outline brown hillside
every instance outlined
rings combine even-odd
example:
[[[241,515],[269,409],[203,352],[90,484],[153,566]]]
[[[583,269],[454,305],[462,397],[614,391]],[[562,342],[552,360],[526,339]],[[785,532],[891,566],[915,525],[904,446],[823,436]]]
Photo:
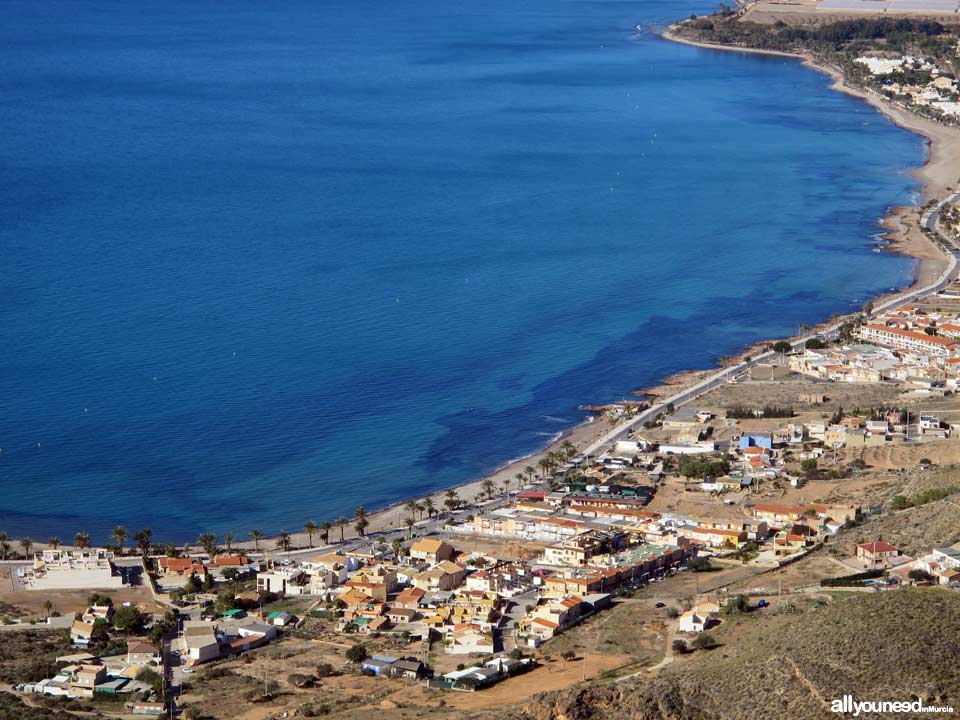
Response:
[[[939,704],[960,705],[960,668],[955,661],[960,654],[960,595],[940,589],[911,589],[900,591],[862,595],[797,614],[783,614],[750,628],[740,640],[668,666],[658,677],[584,688],[541,696],[523,709],[530,720],[604,720],[611,718],[638,720],[709,720],[833,718],[828,702],[849,692],[859,699],[906,700],[918,697]]]

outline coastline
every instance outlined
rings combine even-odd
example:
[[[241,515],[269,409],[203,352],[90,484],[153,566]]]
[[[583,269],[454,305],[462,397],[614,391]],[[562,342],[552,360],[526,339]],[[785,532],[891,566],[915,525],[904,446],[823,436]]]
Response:
[[[898,127],[922,136],[926,143],[926,157],[921,165],[910,170],[910,174],[922,184],[921,195],[923,203],[942,196],[958,185],[960,162],[960,129],[947,127],[908,112],[872,93],[848,86],[837,68],[818,64],[811,55],[758,48],[738,47],[692,40],[675,35],[671,30],[676,25],[672,25],[660,35],[664,40],[702,49],[782,58],[800,61],[804,66],[831,77],[830,89],[864,101]],[[882,293],[871,299],[874,303],[883,302],[933,281],[946,268],[946,255],[920,229],[921,206],[893,206],[877,223],[883,229],[880,246],[883,251],[915,260],[911,283],[894,292]],[[655,397],[669,395],[713,372],[715,368],[681,371],[665,378],[657,385],[637,392]],[[743,349],[731,362],[742,360],[777,339],[772,337]],[[812,327],[818,329],[830,323],[826,321]]]
[[[873,93],[846,85],[839,70],[833,67],[819,64],[809,54],[778,51],[755,48],[738,47],[695,41],[677,36],[668,29],[660,34],[663,39],[685,45],[712,50],[787,58],[801,61],[804,66],[829,76],[832,80],[831,89],[865,101],[897,126],[924,137],[928,146],[928,152],[923,164],[911,170],[911,174],[923,184],[923,195],[925,200],[942,195],[957,184],[960,172],[954,168],[960,167],[960,129],[948,127],[905,111]]]
[[[922,185],[923,200],[943,196],[957,181],[960,165],[960,130],[946,127],[911,114],[870,93],[846,86],[836,69],[816,64],[811,57],[803,54],[702,43],[675,36],[668,30],[660,35],[666,40],[704,49],[772,56],[801,61],[805,66],[832,77],[830,88],[865,101],[899,127],[923,136],[928,144],[924,164],[909,171]],[[879,221],[884,230],[883,250],[916,259],[911,283],[893,293],[881,294],[876,300],[888,299],[929,283],[947,266],[943,252],[919,230],[920,207],[899,206],[893,208]],[[446,491],[453,488],[462,499],[472,501],[487,480],[495,482],[499,496],[503,495],[502,482],[511,481],[511,491],[517,491],[516,474],[528,466],[536,467],[538,461],[568,439],[578,450],[590,445],[612,429],[599,417],[592,421],[588,419],[560,433],[545,447],[526,456],[509,461],[490,473],[451,487],[409,497],[418,501],[430,497],[438,509],[442,509]],[[665,378],[655,388],[634,390],[632,394],[670,395],[716,371],[717,367],[681,371]],[[404,500],[384,507],[370,507],[368,532],[401,528],[407,513]],[[778,338],[756,342],[722,364],[728,364],[749,355],[756,356],[759,350]],[[294,546],[307,547],[307,535],[298,528],[290,534]],[[245,538],[233,546],[253,551],[254,543]],[[344,535],[347,540],[356,537],[352,517]],[[260,542],[262,547],[275,547],[275,533]],[[165,531],[161,527],[156,533],[161,539]],[[339,530],[333,530],[331,537],[339,537]],[[334,518],[315,517],[315,522]],[[44,543],[35,543],[35,547],[44,547]],[[825,320],[818,328],[831,322]]]
[[[923,201],[943,195],[956,183],[957,173],[949,168],[960,167],[960,130],[948,128],[905,112],[870,94],[845,85],[838,70],[816,64],[811,57],[801,54],[759,49],[742,48],[692,41],[672,35],[668,29],[661,36],[666,40],[705,49],[763,55],[793,59],[816,71],[826,74],[833,80],[830,88],[865,101],[899,127],[923,136],[927,143],[927,152],[923,164],[909,172],[922,184]],[[875,303],[884,301],[929,283],[940,274],[947,264],[944,253],[919,230],[920,207],[898,206],[891,208],[878,224],[883,228],[883,250],[917,260],[911,282],[893,293],[884,293],[874,298]],[[611,429],[596,417],[592,423],[589,419],[562,432],[544,448],[506,463],[489,474],[444,489],[410,498],[419,501],[429,497],[438,509],[442,509],[446,491],[453,489],[463,499],[472,501],[487,480],[494,482],[500,496],[504,480],[512,481],[511,492],[517,489],[516,474],[528,466],[536,467],[537,462],[568,440],[579,450],[590,445]],[[697,382],[721,367],[720,362],[713,368],[683,370],[663,379],[659,386],[634,390],[633,395],[670,395]],[[404,500],[373,511],[369,515],[368,533],[401,528],[407,513]],[[759,352],[776,338],[755,342],[723,365],[731,364]],[[293,546],[307,546],[307,536],[303,532],[291,532]],[[344,535],[347,540],[357,538],[352,519]],[[252,550],[253,542],[239,542],[235,546]],[[837,319],[833,318],[814,326],[820,329]],[[270,544],[272,537],[263,539]]]
[[[817,64],[809,55],[770,50],[743,48],[696,42],[673,35],[669,29],[660,35],[666,40],[705,49],[787,58],[801,62],[807,67],[832,78],[831,89],[865,101],[897,126],[924,137],[927,149],[923,164],[909,171],[922,185],[921,195],[924,202],[944,195],[956,185],[960,166],[960,129],[947,127],[909,113],[870,93],[846,85],[838,69]],[[878,222],[882,230],[882,250],[916,260],[910,283],[894,292],[881,294],[871,299],[877,304],[933,282],[947,266],[946,254],[920,230],[921,207],[917,206],[894,206]],[[504,480],[513,480],[518,472],[528,465],[535,467],[539,460],[568,440],[580,450],[599,438],[609,429],[602,422],[589,420],[563,432],[543,449],[507,463],[489,474],[452,487],[464,499],[474,497],[486,480],[494,481],[499,491]],[[667,396],[695,383],[723,366],[719,362],[716,367],[681,371],[663,379],[658,386],[634,390],[633,395]],[[372,513],[370,531],[401,527],[406,511],[402,501]],[[753,343],[723,365],[731,364],[757,354],[770,343],[780,338],[772,338]],[[442,507],[445,490],[417,497],[418,501],[430,496],[437,508]],[[836,317],[817,324],[814,329],[822,328],[835,321]],[[355,537],[352,528],[347,537]],[[294,534],[294,539],[300,541],[299,534]]]

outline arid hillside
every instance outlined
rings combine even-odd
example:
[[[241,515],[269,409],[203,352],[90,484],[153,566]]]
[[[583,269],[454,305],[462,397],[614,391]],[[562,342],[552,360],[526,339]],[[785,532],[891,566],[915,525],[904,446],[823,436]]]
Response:
[[[738,641],[669,665],[655,678],[630,680],[616,684],[589,687],[540,696],[523,709],[527,720],[597,720],[615,718],[638,720],[719,720],[761,717],[770,719],[831,718],[830,701],[851,692],[859,699],[894,700],[925,699],[931,703],[960,706],[960,669],[955,661],[960,649],[960,594],[936,589],[916,589],[849,597],[799,613],[784,613],[752,626]]]

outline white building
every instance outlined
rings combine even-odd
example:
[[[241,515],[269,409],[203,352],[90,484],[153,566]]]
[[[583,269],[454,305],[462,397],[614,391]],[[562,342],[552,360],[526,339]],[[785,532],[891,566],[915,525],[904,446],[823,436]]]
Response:
[[[958,348],[955,340],[919,332],[874,323],[861,326],[858,331],[860,338],[868,342],[874,342],[910,351],[922,352],[944,357],[952,357]]]
[[[305,571],[301,567],[285,566],[277,566],[271,570],[258,573],[257,578],[257,591],[279,594],[286,596],[305,595],[311,593],[311,586],[310,579]]]
[[[103,548],[70,549],[49,549],[36,554],[32,571],[27,574],[27,582],[31,590],[76,589],[107,589],[123,587],[125,583],[122,575],[117,572],[113,562],[114,554]]]
[[[184,623],[184,630],[182,642],[184,651],[192,664],[200,663],[215,659],[220,656],[220,644],[216,634],[216,627],[214,623],[203,621],[189,621]]]

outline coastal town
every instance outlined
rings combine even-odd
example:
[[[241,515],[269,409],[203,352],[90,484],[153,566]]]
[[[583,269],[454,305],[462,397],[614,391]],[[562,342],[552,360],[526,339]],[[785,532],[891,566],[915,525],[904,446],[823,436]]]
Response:
[[[594,408],[593,433],[566,439],[506,476],[408,502],[377,515],[359,507],[352,519],[305,523],[301,532],[244,537],[206,533],[184,547],[155,540],[152,531],[115,528],[110,546],[96,546],[83,530],[68,543],[1,536],[3,631],[41,645],[44,661],[0,671],[15,696],[30,706],[91,709],[106,717],[162,715],[181,710],[187,718],[241,716],[219,697],[219,685],[232,677],[256,717],[310,716],[347,692],[354,707],[368,691],[390,708],[415,687],[422,707],[489,707],[593,679],[655,672],[666,664],[709,651],[746,614],[772,617],[799,602],[830,602],[836,592],[947,592],[960,588],[960,544],[953,533],[942,533],[923,545],[877,528],[956,493],[953,470],[960,458],[960,283],[952,277],[953,262],[942,279],[903,302],[887,301],[793,339],[769,344],[753,357],[687,389]],[[643,656],[584,652],[597,628],[626,634],[624,623],[642,629]],[[945,202],[929,217],[946,248],[953,240],[954,207]]]
[[[960,461],[960,286],[952,284],[927,297],[856,318],[832,339],[812,337],[799,346],[776,344],[773,355],[678,408],[671,405],[595,454],[585,454],[568,441],[500,487],[487,480],[476,497],[462,499],[456,491],[407,503],[404,526],[367,531],[371,520],[359,508],[351,538],[337,540],[338,525],[308,523],[298,544],[290,534],[244,542],[206,534],[187,547],[157,545],[141,532],[131,549],[122,528],[113,547],[93,547],[81,532],[73,544],[20,542],[22,558],[4,560],[10,592],[0,593],[6,608],[31,600],[4,620],[7,633],[48,633],[64,638],[57,654],[9,683],[26,702],[92,703],[103,715],[165,715],[172,708],[210,712],[207,684],[219,676],[216,667],[253,668],[243,697],[252,704],[310,707],[310,688],[348,677],[382,684],[381,692],[416,686],[434,702],[518,687],[531,694],[560,653],[570,663],[577,654],[559,644],[632,604],[659,624],[659,660],[710,649],[715,628],[733,623],[732,612],[772,613],[783,606],[783,575],[800,570],[786,585],[789,597],[819,597],[841,588],[872,592],[960,588],[960,543],[903,548],[872,525],[956,490],[949,482],[922,491],[924,480]],[[649,411],[648,403],[629,401],[597,409],[616,424]],[[295,645],[312,657],[310,669],[284,660],[283,647]],[[903,483],[917,483],[919,497],[903,493]],[[3,539],[4,556],[16,555],[10,538]],[[766,576],[776,576],[779,589],[772,593]]]
[[[893,212],[883,222],[893,250],[917,256],[915,284],[782,339],[761,341],[707,370],[681,374],[615,402],[589,406],[590,419],[541,451],[469,484],[438,490],[376,510],[359,507],[348,517],[304,519],[299,527],[263,532],[229,490],[204,512],[210,528],[223,528],[223,517],[244,518],[247,527],[185,539],[170,528],[114,527],[109,537],[91,537],[78,517],[60,539],[0,533],[0,717],[77,720],[180,717],[186,720],[274,720],[317,717],[405,720],[592,720],[609,717],[650,718],[832,717],[852,684],[864,696],[891,688],[897,698],[941,708],[960,707],[955,618],[960,610],[960,203],[955,148],[945,157],[934,154],[922,205]],[[933,137],[960,119],[960,40],[947,44],[938,20],[931,44],[845,37],[842,76],[872,101],[938,125]],[[714,43],[725,37],[721,22],[761,19],[784,36],[791,19],[855,14],[958,13],[957,0],[761,0],[672,27],[680,41]],[[107,513],[123,521],[125,488],[118,483]],[[264,486],[256,497],[264,508],[279,503]],[[315,488],[299,496],[306,515]],[[331,479],[349,491],[349,472]]]

